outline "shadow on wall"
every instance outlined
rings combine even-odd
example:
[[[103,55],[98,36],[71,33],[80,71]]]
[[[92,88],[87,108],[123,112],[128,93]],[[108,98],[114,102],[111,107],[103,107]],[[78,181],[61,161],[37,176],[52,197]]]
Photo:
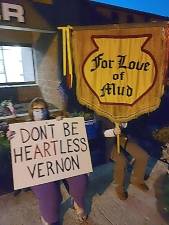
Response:
[[[33,47],[34,47],[36,58],[36,67],[39,67],[43,61],[44,56],[46,55],[51,44],[53,39],[55,38],[56,34],[41,33],[39,37],[36,41],[36,42]]]
[[[169,219],[169,175],[167,174],[163,174],[165,175],[160,176],[156,181],[154,185],[155,193],[155,195],[157,199],[156,205],[157,203],[157,208],[164,220],[168,223]]]

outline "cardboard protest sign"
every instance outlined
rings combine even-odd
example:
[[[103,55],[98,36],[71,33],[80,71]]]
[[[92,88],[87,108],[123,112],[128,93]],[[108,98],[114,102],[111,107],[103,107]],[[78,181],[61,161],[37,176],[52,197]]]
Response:
[[[77,97],[80,103],[92,109],[102,116],[109,118],[112,122],[127,122],[145,113],[150,112],[158,108],[163,91],[164,85],[164,77],[166,70],[167,60],[167,41],[164,30],[168,28],[166,24],[150,25],[146,27],[144,23],[143,27],[142,25],[137,26],[102,26],[78,28],[74,27],[72,34],[72,40],[73,54],[76,76],[76,91]]]
[[[10,130],[17,132],[14,137],[11,141],[11,150],[13,174],[14,185],[14,189],[18,189],[32,186],[62,179],[87,173],[92,172],[92,167],[90,154],[84,121],[84,118],[80,117],[73,118],[67,118],[60,121],[52,120],[37,121],[31,122],[20,123],[10,124]]]

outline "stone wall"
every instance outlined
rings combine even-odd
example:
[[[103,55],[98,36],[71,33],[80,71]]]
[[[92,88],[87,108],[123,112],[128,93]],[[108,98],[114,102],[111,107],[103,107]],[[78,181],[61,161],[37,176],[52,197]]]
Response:
[[[59,108],[63,108],[64,106],[64,99],[62,94],[60,90],[61,65],[59,65],[58,60],[59,55],[58,44],[58,38],[56,34],[53,35],[49,34],[45,34],[37,35],[39,34],[35,34],[33,35],[34,39],[34,53],[36,69],[37,81],[37,83],[40,89],[42,95],[45,99],[49,103],[53,104]]]

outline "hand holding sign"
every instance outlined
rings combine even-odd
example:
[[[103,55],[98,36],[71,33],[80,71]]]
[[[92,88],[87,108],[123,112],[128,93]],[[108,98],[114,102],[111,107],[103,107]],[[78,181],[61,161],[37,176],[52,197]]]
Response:
[[[6,134],[9,141],[10,140],[13,138],[14,138],[15,134],[15,131],[8,130]]]

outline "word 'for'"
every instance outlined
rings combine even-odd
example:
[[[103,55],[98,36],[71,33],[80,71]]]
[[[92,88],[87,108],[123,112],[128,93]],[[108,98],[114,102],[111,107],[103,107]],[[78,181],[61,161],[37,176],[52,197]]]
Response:
[[[140,62],[139,60],[135,61],[136,60],[127,61],[127,55],[118,55],[117,57],[118,61],[117,62],[114,60],[110,59],[108,60],[103,58],[104,54],[105,53],[102,53],[98,55],[93,59],[91,60],[93,64],[93,68],[91,68],[91,72],[92,72],[99,68],[105,69],[108,68],[108,69],[112,68],[116,66],[117,63],[118,67],[117,69],[123,68],[125,69],[136,70],[141,71],[139,70],[148,71],[149,69],[150,63],[148,62]]]

